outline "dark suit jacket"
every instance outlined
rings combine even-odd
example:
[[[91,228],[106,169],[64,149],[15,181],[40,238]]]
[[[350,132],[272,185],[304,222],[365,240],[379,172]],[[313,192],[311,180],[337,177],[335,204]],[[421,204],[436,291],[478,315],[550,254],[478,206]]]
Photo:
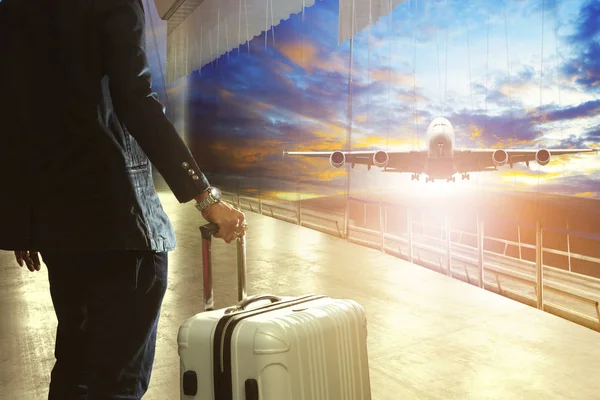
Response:
[[[133,249],[163,251],[174,249],[175,243],[174,232],[158,198],[153,184],[151,162],[161,174],[179,201],[188,202],[209,186],[185,144],[163,112],[163,107],[151,90],[151,76],[145,53],[145,20],[141,0],[3,0],[0,4],[0,249],[93,251]]]

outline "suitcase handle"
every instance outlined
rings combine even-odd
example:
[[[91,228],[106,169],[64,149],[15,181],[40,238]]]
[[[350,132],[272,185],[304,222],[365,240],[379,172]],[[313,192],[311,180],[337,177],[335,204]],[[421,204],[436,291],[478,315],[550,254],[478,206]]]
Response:
[[[211,239],[213,235],[217,233],[219,229],[218,225],[214,223],[210,223],[200,227],[201,232],[203,240],[204,239],[209,240]]]
[[[279,296],[268,294],[262,294],[258,295],[254,295],[241,301],[235,306],[228,308],[225,313],[227,314],[244,310],[247,307],[252,303],[264,300],[270,300],[272,304],[278,302],[283,299]]]
[[[212,244],[212,236],[218,232],[219,228],[217,224],[211,223],[200,227],[202,238],[203,281],[204,295],[204,311],[214,310],[213,284],[212,277],[212,256],[211,252]],[[238,301],[244,301],[247,297],[246,259],[246,245],[245,236],[237,237],[237,262],[238,284]]]

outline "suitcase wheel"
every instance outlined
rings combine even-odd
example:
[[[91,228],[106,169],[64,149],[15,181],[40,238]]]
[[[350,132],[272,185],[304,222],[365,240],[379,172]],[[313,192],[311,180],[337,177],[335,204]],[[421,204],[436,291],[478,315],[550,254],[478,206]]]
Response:
[[[249,379],[245,381],[245,390],[246,400],[259,400],[259,392],[257,380],[253,379]]]
[[[197,394],[198,386],[197,380],[197,376],[195,371],[186,371],[183,376],[183,389],[184,395],[194,396]]]

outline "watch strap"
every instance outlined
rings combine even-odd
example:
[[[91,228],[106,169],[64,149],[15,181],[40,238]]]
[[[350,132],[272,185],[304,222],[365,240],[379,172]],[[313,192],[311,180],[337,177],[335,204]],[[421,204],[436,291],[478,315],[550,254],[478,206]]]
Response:
[[[215,198],[212,194],[210,190],[212,188],[209,188],[205,191],[209,194],[208,195],[203,201],[199,202],[196,203],[195,207],[201,212],[202,212],[207,208],[210,206],[219,202],[219,200]]]

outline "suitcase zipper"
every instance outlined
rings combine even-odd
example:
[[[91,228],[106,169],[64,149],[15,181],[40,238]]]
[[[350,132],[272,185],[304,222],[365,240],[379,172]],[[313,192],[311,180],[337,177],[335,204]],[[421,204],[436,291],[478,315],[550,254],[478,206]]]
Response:
[[[272,303],[266,306],[257,309],[245,310],[227,315],[231,317],[229,318],[222,317],[221,321],[225,320],[224,325],[220,331],[218,325],[215,337],[219,335],[221,336],[220,359],[220,373],[224,372],[224,353],[226,334],[228,331],[230,324],[239,322],[241,320],[253,316],[287,307],[287,306],[299,304],[308,300],[323,298],[327,296],[308,295],[299,298],[283,301]],[[237,320],[236,317],[242,317]]]
[[[215,400],[233,400],[233,390],[231,356],[231,341],[236,325],[243,320],[247,318],[299,304],[329,297],[322,295],[308,295],[293,300],[278,302],[256,309],[234,313],[221,318],[217,325],[215,332],[215,338],[220,337],[220,340],[214,342],[214,355],[220,355],[213,358],[214,386]]]

